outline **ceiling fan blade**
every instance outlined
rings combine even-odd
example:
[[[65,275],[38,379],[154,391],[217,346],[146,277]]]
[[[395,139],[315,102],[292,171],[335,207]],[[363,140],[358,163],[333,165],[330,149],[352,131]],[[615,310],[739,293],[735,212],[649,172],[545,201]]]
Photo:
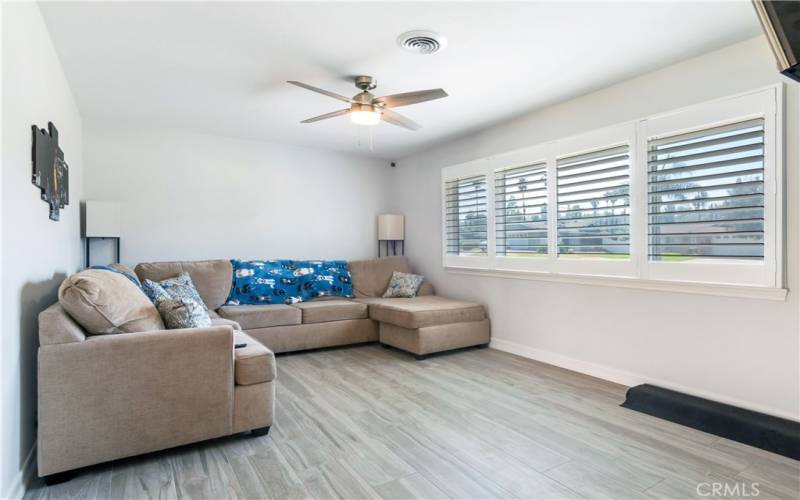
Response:
[[[421,125],[406,117],[400,114],[395,112],[388,109],[383,109],[381,118],[384,121],[391,124],[405,128],[409,130],[414,131],[423,127]]]
[[[351,98],[332,92],[297,81],[287,81],[287,83],[315,92],[322,94],[347,103],[355,103]]]
[[[374,101],[377,104],[381,104],[385,107],[390,108],[405,106],[442,98],[449,96],[442,88],[438,89],[434,89],[410,92],[391,95],[376,98]]]
[[[347,114],[351,111],[349,107],[348,109],[344,109],[328,113],[307,119],[300,122],[301,123],[311,123],[343,115]]]

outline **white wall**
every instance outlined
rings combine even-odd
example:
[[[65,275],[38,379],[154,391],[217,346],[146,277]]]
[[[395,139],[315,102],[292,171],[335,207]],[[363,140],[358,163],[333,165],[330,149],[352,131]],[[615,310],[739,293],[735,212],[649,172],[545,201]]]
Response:
[[[399,161],[394,173],[394,209],[406,215],[406,235],[412,264],[433,281],[440,293],[485,303],[490,310],[494,346],[629,384],[649,382],[794,419],[800,418],[800,378],[798,328],[798,232],[799,165],[798,145],[800,113],[797,82],[786,85],[786,141],[788,252],[788,299],[784,302],[706,296],[452,274],[442,267],[441,232],[440,171],[442,167],[564,137],[601,127],[784,81],[777,73],[773,58],[764,39],[756,38],[698,57],[519,118]]]
[[[0,402],[2,409],[0,416],[0,498],[7,498],[20,494],[23,477],[22,471],[35,440],[37,320],[38,312],[56,301],[56,290],[65,276],[76,270],[80,261],[79,203],[82,183],[82,125],[79,113],[37,5],[33,3],[4,3],[2,7],[2,171],[0,183],[2,190],[2,330],[0,336]],[[45,129],[51,120],[59,130],[60,144],[70,168],[70,205],[63,210],[59,222],[49,221],[47,204],[40,200],[39,190],[31,184],[31,124]]]
[[[125,128],[109,123],[102,126],[88,126],[85,135],[86,169],[85,194],[86,200],[117,201],[122,203],[122,261],[129,264],[145,261],[217,258],[330,258],[349,259],[370,258],[376,255],[375,219],[388,203],[390,168],[386,162],[313,149],[203,135],[167,129]],[[111,255],[98,241],[96,265],[106,263]]]

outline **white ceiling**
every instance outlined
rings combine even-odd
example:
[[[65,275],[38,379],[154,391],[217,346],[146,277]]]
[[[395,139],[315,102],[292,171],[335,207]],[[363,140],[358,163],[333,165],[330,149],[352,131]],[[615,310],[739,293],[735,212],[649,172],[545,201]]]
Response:
[[[656,3],[580,2],[531,3],[366,3],[42,2],[43,13],[86,124],[140,123],[236,137],[266,140],[398,158],[443,139],[462,135],[512,117],[759,34],[757,19],[749,2],[672,2]],[[424,126],[415,133],[383,123],[374,128],[374,152],[370,153],[368,128],[353,126],[345,116],[313,124],[298,124],[302,119],[343,108],[341,102],[286,84],[285,80],[298,80],[349,96],[358,92],[349,77],[362,73],[378,78],[376,96],[442,86],[451,97],[398,110]],[[449,37],[448,49],[436,55],[420,56],[404,52],[394,44],[398,33],[419,28],[435,29]]]

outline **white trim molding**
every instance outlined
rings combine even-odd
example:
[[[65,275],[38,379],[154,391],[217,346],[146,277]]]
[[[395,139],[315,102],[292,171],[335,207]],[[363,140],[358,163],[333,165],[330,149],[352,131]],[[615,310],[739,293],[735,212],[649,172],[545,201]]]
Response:
[[[646,383],[726,404],[759,412],[794,421],[800,421],[800,416],[789,414],[780,410],[751,403],[708,391],[701,390],[642,375],[621,370],[606,366],[577,359],[510,341],[496,338],[492,338],[490,344],[491,348],[583,374],[625,386],[630,387]]]
[[[36,458],[36,444],[34,443],[27,455],[20,470],[14,477],[7,492],[3,493],[2,498],[12,500],[22,499],[30,485],[32,479],[35,473]]]
[[[594,286],[624,288],[653,291],[755,299],[775,301],[785,301],[789,289],[739,285],[712,284],[697,282],[684,282],[648,280],[610,276],[563,274],[544,272],[487,270],[473,268],[446,266],[446,271],[453,274],[468,275],[497,278],[526,280]]]

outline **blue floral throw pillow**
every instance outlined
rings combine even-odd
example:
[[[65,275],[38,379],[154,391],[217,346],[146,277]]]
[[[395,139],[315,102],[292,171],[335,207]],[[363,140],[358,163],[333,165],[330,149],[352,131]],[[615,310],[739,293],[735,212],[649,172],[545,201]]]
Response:
[[[424,280],[424,276],[394,271],[387,289],[383,295],[383,298],[408,298],[415,297],[421,285]]]
[[[188,273],[183,273],[178,276],[157,282],[147,279],[142,282],[142,288],[145,293],[155,305],[168,329],[202,327],[209,326],[211,322],[207,307],[195,287]]]
[[[291,304],[325,296],[334,296],[351,297],[353,293],[352,282],[347,262],[342,260],[326,261],[304,261],[284,260],[244,261],[235,259],[231,261],[233,268],[232,287],[226,305]]]

